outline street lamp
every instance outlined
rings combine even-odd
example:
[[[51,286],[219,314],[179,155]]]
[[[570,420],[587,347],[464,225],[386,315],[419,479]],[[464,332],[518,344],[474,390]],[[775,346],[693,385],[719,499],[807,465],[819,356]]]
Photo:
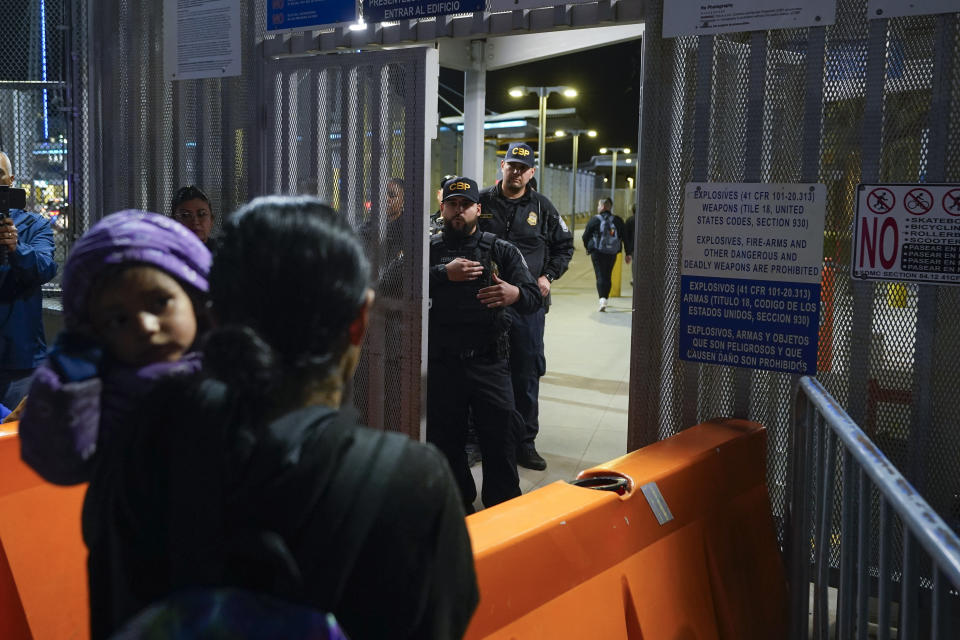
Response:
[[[575,232],[576,200],[576,186],[577,178],[576,174],[578,165],[578,150],[579,136],[584,133],[589,137],[597,137],[596,130],[575,129],[567,131],[559,130],[555,133],[557,137],[563,137],[567,135],[573,135],[572,168],[570,190],[571,214],[571,233]]]
[[[618,152],[623,152],[626,154],[630,154],[630,148],[624,147],[604,147],[599,150],[601,154],[612,153],[612,164],[611,187],[611,200],[615,200],[617,164],[617,158]],[[631,162],[630,158],[627,162]]]
[[[562,85],[560,86],[515,86],[508,90],[509,95],[515,98],[519,98],[529,94],[536,94],[539,98],[539,112],[538,125],[539,129],[537,170],[542,174],[540,180],[544,180],[543,171],[545,164],[545,143],[547,99],[551,93],[559,93],[568,98],[572,98],[578,96],[576,88]]]

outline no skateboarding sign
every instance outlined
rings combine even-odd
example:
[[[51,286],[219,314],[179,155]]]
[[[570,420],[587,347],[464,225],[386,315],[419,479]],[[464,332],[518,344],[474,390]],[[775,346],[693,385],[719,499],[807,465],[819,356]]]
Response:
[[[852,273],[853,278],[869,280],[887,280],[950,284],[960,284],[960,184],[860,184],[857,193],[857,209],[854,223]]]

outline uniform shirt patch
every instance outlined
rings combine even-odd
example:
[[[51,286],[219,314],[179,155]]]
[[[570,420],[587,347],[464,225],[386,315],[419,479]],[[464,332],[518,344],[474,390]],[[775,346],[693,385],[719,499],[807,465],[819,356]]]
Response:
[[[560,225],[563,231],[565,232],[569,232],[569,230],[562,216],[558,216]]]
[[[528,215],[527,219],[527,223],[531,226],[536,226],[538,218],[536,212],[531,210]]]

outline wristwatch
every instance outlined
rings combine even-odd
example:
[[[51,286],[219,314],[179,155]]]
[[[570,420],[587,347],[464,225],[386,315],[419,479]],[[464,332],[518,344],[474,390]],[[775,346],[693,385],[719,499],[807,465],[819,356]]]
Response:
[[[554,277],[552,275],[548,274],[545,273],[544,276],[545,277],[549,280],[548,281],[552,283],[554,281]]]

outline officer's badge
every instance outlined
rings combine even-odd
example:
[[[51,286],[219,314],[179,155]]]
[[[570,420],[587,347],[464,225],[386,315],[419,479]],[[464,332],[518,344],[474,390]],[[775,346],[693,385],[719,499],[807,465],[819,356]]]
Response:
[[[530,211],[527,218],[527,223],[531,226],[536,226],[538,218],[536,211]]]

